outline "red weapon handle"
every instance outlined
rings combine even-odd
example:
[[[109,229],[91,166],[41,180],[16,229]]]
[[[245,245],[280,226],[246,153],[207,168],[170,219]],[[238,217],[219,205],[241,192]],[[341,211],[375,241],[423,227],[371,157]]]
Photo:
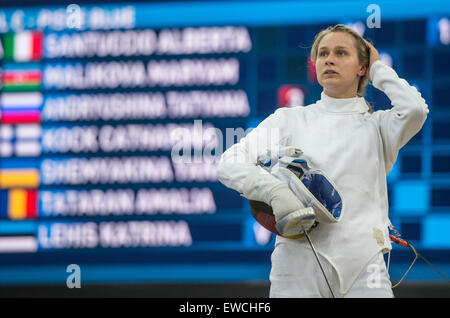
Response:
[[[389,235],[390,238],[392,242],[394,242],[399,245],[401,246],[408,247],[409,245],[409,243],[408,242],[404,240],[399,238],[392,235]]]

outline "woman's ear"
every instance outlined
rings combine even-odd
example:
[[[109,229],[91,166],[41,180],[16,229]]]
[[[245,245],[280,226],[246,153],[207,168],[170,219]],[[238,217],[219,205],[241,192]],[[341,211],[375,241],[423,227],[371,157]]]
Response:
[[[368,75],[369,70],[368,69],[367,65],[362,65],[359,71],[358,72],[358,76],[364,76]]]

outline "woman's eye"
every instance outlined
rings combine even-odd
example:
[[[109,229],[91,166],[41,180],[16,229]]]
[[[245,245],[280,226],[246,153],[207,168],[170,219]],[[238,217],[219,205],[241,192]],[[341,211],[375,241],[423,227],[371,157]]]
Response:
[[[344,51],[337,51],[337,55],[340,56],[346,55],[346,52]],[[323,56],[327,55],[327,52],[323,52],[319,53],[319,56]]]

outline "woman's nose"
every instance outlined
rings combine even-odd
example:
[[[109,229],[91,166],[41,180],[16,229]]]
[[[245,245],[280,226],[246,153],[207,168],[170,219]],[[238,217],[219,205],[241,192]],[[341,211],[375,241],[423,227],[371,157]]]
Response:
[[[333,54],[329,54],[326,59],[325,62],[326,65],[333,64],[334,64],[334,57],[331,55]]]
[[[334,64],[334,57],[333,53],[331,53],[329,54],[328,55],[326,59],[325,62],[326,65],[333,64]]]

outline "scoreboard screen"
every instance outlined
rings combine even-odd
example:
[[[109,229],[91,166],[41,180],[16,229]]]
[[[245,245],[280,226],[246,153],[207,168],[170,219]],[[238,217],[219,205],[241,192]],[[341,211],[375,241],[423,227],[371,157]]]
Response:
[[[374,8],[357,1],[328,2],[284,1],[199,2],[143,2],[123,4],[55,5],[0,8],[0,284],[65,284],[70,265],[79,265],[83,283],[268,281],[275,236],[255,222],[245,199],[217,181],[216,168],[220,155],[277,108],[311,104],[320,98],[321,90],[308,55],[316,33],[330,25],[341,23],[351,27],[375,44],[383,60],[420,91],[428,103],[430,114],[422,130],[402,149],[392,172],[387,176],[391,220],[399,232],[444,272],[450,269],[450,126],[450,3],[442,1],[393,6],[389,1],[382,1]],[[414,256],[409,250],[395,246],[391,258],[391,279],[399,280]],[[366,98],[376,110],[392,108],[389,99],[381,92],[369,86]],[[418,263],[408,277],[421,280],[440,280],[439,276],[424,264]],[[370,24],[372,17],[380,18],[379,25]]]

